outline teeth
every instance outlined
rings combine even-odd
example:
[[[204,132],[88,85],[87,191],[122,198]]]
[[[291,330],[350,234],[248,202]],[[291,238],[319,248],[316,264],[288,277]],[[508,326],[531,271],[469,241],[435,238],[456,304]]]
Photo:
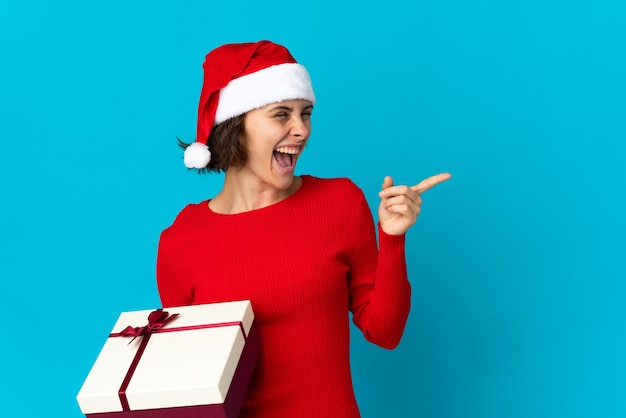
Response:
[[[276,150],[277,152],[294,155],[298,153],[299,149],[296,147],[278,147]]]

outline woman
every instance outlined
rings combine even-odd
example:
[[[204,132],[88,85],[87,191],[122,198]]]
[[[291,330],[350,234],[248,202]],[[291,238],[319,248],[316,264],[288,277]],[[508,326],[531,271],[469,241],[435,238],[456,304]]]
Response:
[[[209,53],[204,64],[205,76],[199,104],[197,141],[185,148],[185,164],[191,168],[225,173],[223,189],[212,199],[185,207],[160,239],[157,264],[157,279],[163,307],[251,299],[261,338],[261,354],[242,408],[241,417],[359,417],[353,390],[349,362],[349,312],[368,340],[388,349],[398,345],[411,306],[404,251],[405,233],[415,222],[421,205],[420,193],[450,177],[447,173],[432,177],[414,187],[394,186],[391,178],[386,176],[380,193],[378,250],[372,215],[362,191],[347,179],[322,179],[306,175],[294,176],[294,169],[311,133],[311,115],[315,99],[308,73],[284,47],[265,41],[254,43],[225,45]]]

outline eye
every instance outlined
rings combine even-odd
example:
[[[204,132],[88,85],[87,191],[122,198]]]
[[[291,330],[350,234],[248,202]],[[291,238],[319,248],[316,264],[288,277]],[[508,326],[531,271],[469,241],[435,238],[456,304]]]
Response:
[[[279,118],[285,118],[289,116],[287,112],[281,111],[282,112],[277,112],[274,116],[274,117]]]

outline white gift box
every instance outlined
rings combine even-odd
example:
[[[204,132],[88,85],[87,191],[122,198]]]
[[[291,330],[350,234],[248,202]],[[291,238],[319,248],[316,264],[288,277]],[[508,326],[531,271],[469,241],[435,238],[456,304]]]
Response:
[[[94,418],[158,418],[233,417],[237,416],[259,353],[259,342],[254,323],[254,315],[249,300],[177,307],[153,311],[147,310],[122,313],[102,349],[77,396],[80,409],[87,417]]]

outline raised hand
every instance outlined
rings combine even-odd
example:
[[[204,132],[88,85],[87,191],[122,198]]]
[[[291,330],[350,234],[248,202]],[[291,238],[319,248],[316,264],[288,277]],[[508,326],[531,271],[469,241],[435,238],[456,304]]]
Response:
[[[422,202],[421,194],[430,189],[438,184],[447,180],[452,176],[448,173],[441,173],[423,180],[418,184],[410,187],[405,185],[394,186],[393,180],[390,176],[386,176],[383,182],[381,192],[378,193],[381,200],[378,212],[380,225],[383,231],[390,235],[400,235],[405,233],[416,221],[420,211]]]

